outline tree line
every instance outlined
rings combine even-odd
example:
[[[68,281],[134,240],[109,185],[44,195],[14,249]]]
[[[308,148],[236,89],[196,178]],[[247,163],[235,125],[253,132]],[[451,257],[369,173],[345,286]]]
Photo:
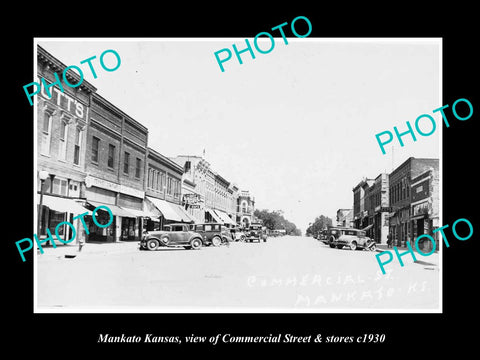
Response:
[[[274,230],[285,229],[287,235],[301,236],[301,229],[297,228],[295,224],[286,219],[283,215],[283,211],[279,210],[270,211],[267,209],[260,210],[256,209],[254,212],[254,216],[261,220],[262,220],[263,226],[270,230]]]

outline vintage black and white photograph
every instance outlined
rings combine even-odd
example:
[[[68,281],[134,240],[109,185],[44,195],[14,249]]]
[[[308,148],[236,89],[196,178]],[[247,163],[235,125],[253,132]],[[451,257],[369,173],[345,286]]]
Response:
[[[444,126],[442,94],[442,38],[304,38],[285,27],[286,38],[277,33],[250,38],[34,38],[34,81],[25,89],[25,106],[33,105],[35,230],[39,241],[33,243],[35,313],[68,313],[73,312],[128,313],[442,313],[442,252],[445,248],[442,232],[442,131]],[[469,103],[460,100],[454,108],[459,118],[469,116]],[[297,32],[304,36],[308,29],[299,18]],[[466,224],[458,224],[458,233],[465,237]],[[451,124],[455,121],[449,105],[448,114]],[[28,242],[19,245],[25,251]]]

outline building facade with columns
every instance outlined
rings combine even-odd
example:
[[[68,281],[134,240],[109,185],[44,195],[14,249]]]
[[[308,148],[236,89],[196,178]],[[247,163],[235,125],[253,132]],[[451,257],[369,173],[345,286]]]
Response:
[[[73,224],[76,230],[76,237],[73,243],[85,240],[86,234],[80,219],[73,220],[73,217],[88,211],[83,206],[86,195],[85,178],[85,152],[88,122],[92,94],[96,93],[96,88],[84,80],[80,86],[73,88],[65,84],[61,75],[59,77],[62,90],[56,82],[55,73],[62,74],[66,66],[41,47],[37,45],[37,69],[38,83],[42,85],[35,103],[37,143],[36,145],[37,189],[38,228],[36,232],[40,239],[47,236],[46,228],[53,234],[60,223],[67,221]],[[60,225],[57,230],[63,240],[69,240],[72,236],[72,229],[66,225]],[[66,72],[66,78],[71,84],[80,82],[80,78],[75,72]],[[41,83],[40,78],[45,79],[48,89]],[[46,179],[40,179],[40,174],[45,174]]]
[[[182,204],[185,210],[194,218],[196,223],[202,223],[206,221],[206,214],[208,214],[208,208],[206,203],[207,195],[207,175],[210,171],[210,165],[203,157],[192,155],[177,155],[179,156],[169,158],[183,168],[182,183]]]
[[[184,168],[184,174],[182,178],[182,186],[185,208],[190,214],[196,218],[196,222],[216,222],[224,224],[228,226],[236,226],[237,215],[236,217],[238,187],[225,178],[213,169],[209,162],[202,157],[191,155],[181,155],[170,158]]]

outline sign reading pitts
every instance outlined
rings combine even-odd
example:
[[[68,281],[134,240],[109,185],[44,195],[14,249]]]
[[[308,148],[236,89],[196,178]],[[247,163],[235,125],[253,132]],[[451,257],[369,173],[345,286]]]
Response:
[[[58,89],[59,88],[54,87],[51,93],[51,97],[46,93],[45,86],[40,85],[40,92],[41,96],[45,99],[50,99],[60,107],[65,110],[66,110],[81,119],[85,121],[86,114],[84,109],[84,105],[75,99],[63,92]],[[39,83],[41,83],[39,77]]]

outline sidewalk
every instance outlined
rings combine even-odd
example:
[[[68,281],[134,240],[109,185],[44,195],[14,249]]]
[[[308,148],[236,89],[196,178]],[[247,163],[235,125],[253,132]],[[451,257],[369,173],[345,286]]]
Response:
[[[439,254],[438,249],[430,255],[426,256],[421,254],[417,252],[415,248],[413,248],[417,260],[415,263],[426,265],[435,266],[439,266]],[[385,244],[376,244],[376,251],[379,252],[387,251],[391,251],[395,258],[393,247],[389,247]],[[399,253],[401,254],[408,250],[408,246],[396,246]],[[405,255],[405,257],[410,256],[411,258],[411,255]]]
[[[121,241],[117,242],[111,242],[107,243],[101,242],[88,242],[84,244],[80,252],[78,244],[60,244],[56,243],[56,249],[52,246],[42,246],[43,254],[41,254],[38,246],[36,250],[39,258],[47,257],[49,258],[54,257],[58,258],[73,257],[85,254],[107,254],[118,253],[128,251],[133,251],[137,250],[139,241]]]

